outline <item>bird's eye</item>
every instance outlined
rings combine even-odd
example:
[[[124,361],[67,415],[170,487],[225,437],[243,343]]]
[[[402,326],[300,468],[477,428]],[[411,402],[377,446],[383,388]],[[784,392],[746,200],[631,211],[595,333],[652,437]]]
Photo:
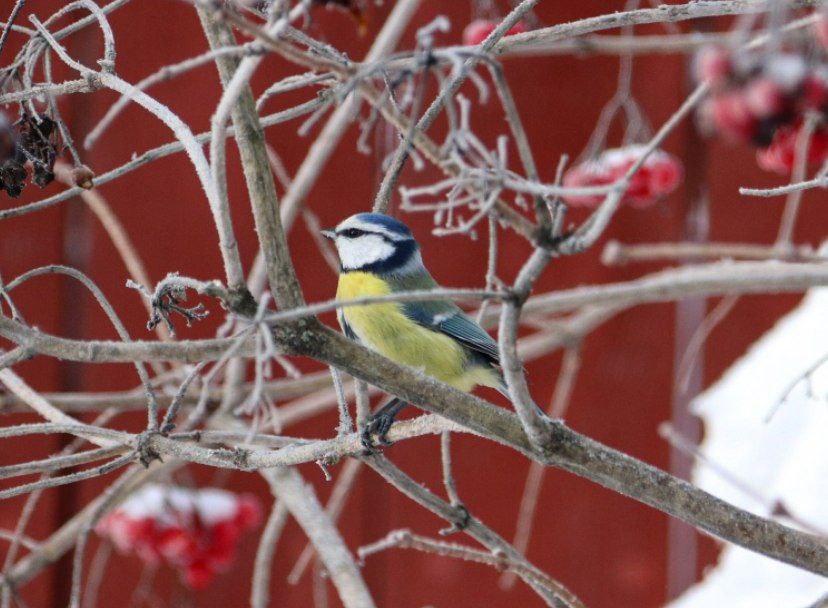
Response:
[[[344,236],[348,238],[355,238],[364,234],[364,231],[355,228],[351,228],[346,230],[341,233]]]

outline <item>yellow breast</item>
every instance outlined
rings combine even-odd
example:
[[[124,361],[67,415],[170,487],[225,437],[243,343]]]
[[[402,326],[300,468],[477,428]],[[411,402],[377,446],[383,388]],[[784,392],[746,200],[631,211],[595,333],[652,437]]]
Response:
[[[455,341],[446,335],[424,328],[405,316],[399,303],[381,303],[361,306],[344,307],[340,313],[363,344],[394,361],[420,370],[426,374],[468,392],[477,384],[491,385],[497,382],[496,376],[489,370],[479,367],[468,368],[465,350]],[[391,290],[388,284],[376,275],[362,272],[348,272],[340,275],[337,293],[337,300],[345,301],[364,297],[390,294]]]

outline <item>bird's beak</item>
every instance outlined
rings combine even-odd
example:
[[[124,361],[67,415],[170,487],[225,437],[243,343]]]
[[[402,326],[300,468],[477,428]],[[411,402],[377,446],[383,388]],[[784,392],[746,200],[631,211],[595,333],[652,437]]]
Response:
[[[325,229],[320,231],[322,235],[326,238],[331,240],[335,240],[336,236],[335,230],[331,229]]]

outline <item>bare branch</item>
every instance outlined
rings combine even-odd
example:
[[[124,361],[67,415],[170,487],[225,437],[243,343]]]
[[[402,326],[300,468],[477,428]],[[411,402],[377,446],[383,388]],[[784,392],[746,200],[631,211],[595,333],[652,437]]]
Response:
[[[256,555],[251,593],[251,608],[265,608],[269,605],[272,562],[277,543],[287,521],[288,510],[281,501],[275,500],[260,540]]]
[[[469,547],[428,538],[413,534],[407,530],[391,531],[386,537],[369,545],[361,547],[358,552],[360,559],[390,548],[408,548],[444,556],[485,564],[500,570],[517,573],[550,590],[557,592],[561,591],[561,585],[543,573],[532,567],[511,560],[502,554],[485,552]],[[565,595],[561,593],[560,604],[573,608],[584,608],[583,604],[570,592]]]
[[[321,507],[311,486],[306,483],[295,469],[280,467],[266,472],[266,477],[271,484],[272,491],[291,513],[313,543],[320,558],[338,591],[344,606],[356,608],[371,608],[375,604],[361,576],[353,558],[345,546],[344,542],[328,516]]]

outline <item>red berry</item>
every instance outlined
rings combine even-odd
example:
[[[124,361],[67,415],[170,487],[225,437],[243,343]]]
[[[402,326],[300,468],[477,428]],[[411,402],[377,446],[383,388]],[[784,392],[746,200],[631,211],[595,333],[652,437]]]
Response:
[[[755,134],[758,124],[756,118],[752,113],[745,97],[741,92],[735,91],[718,95],[710,100],[705,109],[716,130],[724,136],[729,139],[741,142],[749,142]]]
[[[250,529],[255,527],[261,522],[262,516],[262,511],[260,503],[254,495],[249,494],[245,494],[239,497],[236,516],[236,521],[242,529]]]
[[[194,549],[194,542],[190,535],[185,532],[182,528],[177,527],[165,530],[160,536],[157,542],[157,547],[158,553],[171,563],[186,563],[191,560],[191,556]]]
[[[800,131],[802,127],[800,125],[783,127],[777,130],[770,145],[757,151],[757,163],[761,168],[787,176],[791,175],[796,159],[796,149]],[[810,142],[807,162],[808,166],[818,166],[828,160],[828,130],[821,128],[814,132]]]
[[[658,157],[658,151],[652,161],[645,162],[644,166],[635,174],[632,181],[638,187],[634,193],[628,192],[625,196],[625,201],[631,206],[637,208],[647,208],[676,189],[683,178],[683,169],[679,161],[672,156]]]
[[[467,25],[464,29],[462,34],[463,44],[467,46],[478,45],[482,43],[496,28],[500,24],[496,21],[481,19],[476,19]],[[507,31],[506,35],[512,35],[527,32],[526,27],[522,22],[518,22],[512,28]]]
[[[261,507],[254,495],[239,496],[224,490],[209,488],[198,490],[159,486],[146,486],[100,522],[96,531],[110,539],[120,550],[133,553],[145,562],[156,563],[163,561],[179,570],[186,584],[195,589],[205,588],[214,577],[217,571],[227,569],[234,560],[239,539],[243,531],[257,525],[261,519]]]
[[[211,583],[215,576],[214,570],[205,562],[201,561],[197,561],[189,565],[184,571],[184,581],[191,589],[198,590],[206,588]]]
[[[717,46],[707,46],[699,51],[695,56],[693,65],[695,77],[698,82],[704,82],[713,87],[720,87],[725,84],[732,74],[733,66],[731,55],[727,50]]]
[[[217,545],[212,547],[202,555],[203,559],[213,568],[217,570],[226,570],[234,560],[236,555],[235,544],[231,546],[225,546]]]
[[[233,519],[228,521],[218,522],[211,528],[210,533],[213,543],[217,545],[230,546],[235,545],[241,534],[241,530]]]
[[[806,108],[820,111],[828,108],[828,68],[817,70],[810,74],[805,80],[803,86],[803,101]]]
[[[631,178],[629,186],[621,202],[636,208],[644,208],[650,206],[674,190],[683,178],[683,170],[678,159],[660,150],[655,150]],[[630,146],[625,148],[607,150],[597,158],[573,167],[564,175],[564,186],[569,187],[602,186],[611,184],[622,178],[643,154],[643,146]],[[594,207],[604,201],[605,195],[585,195],[583,196],[566,196],[565,200],[572,205]]]
[[[784,109],[785,103],[785,97],[780,87],[772,80],[766,77],[759,77],[750,82],[745,89],[744,95],[746,104],[751,113],[755,118],[763,119],[772,117],[780,113]]]
[[[563,186],[567,188],[576,188],[592,186],[602,186],[611,184],[613,181],[611,173],[601,166],[598,160],[590,160],[567,170],[564,176],[563,182]],[[597,195],[568,195],[564,198],[569,205],[578,206],[594,207],[600,204],[604,197]]]

